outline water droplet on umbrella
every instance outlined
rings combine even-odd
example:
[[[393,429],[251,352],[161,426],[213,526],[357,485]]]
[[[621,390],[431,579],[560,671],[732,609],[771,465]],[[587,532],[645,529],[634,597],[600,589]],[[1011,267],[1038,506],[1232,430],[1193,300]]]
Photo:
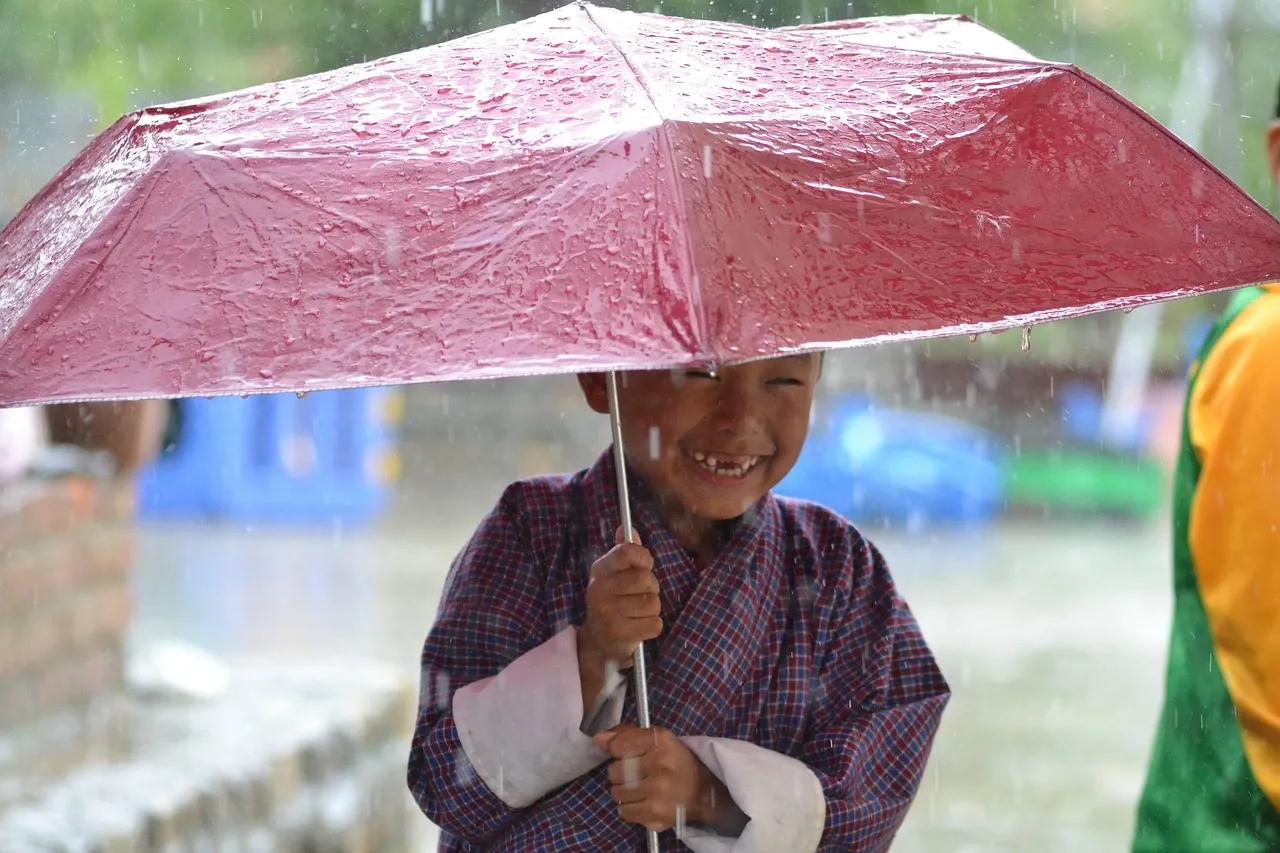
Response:
[[[978,333],[970,333],[968,337],[969,341],[973,343],[977,342],[979,335]]]
[[[1031,326],[1025,326],[1022,331],[1021,348],[1023,352],[1029,352],[1031,349]]]

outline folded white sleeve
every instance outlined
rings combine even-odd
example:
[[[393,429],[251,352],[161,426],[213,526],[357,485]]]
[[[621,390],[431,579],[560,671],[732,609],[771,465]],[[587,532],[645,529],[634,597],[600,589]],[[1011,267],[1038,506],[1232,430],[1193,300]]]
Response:
[[[608,758],[582,730],[584,715],[577,656],[576,629],[569,627],[510,663],[499,675],[478,681],[456,690],[451,708],[462,747],[480,780],[510,808],[524,808],[604,762]],[[597,719],[596,730],[607,729],[620,723],[626,680],[617,676],[608,684],[609,698]]]
[[[736,804],[749,820],[742,834],[736,838],[722,837],[702,827],[685,826],[681,835],[682,843],[696,853],[814,853],[821,842],[826,818],[825,795],[817,776],[803,763],[780,753],[744,741],[700,736],[680,739],[725,786]]]

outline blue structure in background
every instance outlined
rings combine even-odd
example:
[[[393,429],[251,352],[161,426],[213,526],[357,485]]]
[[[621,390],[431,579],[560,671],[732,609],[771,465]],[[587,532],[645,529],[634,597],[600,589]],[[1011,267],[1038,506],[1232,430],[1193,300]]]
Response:
[[[211,518],[242,522],[293,523],[361,522],[370,519],[385,507],[398,466],[399,392],[388,387],[311,393],[301,398],[291,394],[182,400],[181,431],[176,446],[138,476],[138,509],[142,519],[184,519]]]
[[[1002,509],[1004,496],[1003,445],[994,434],[957,418],[929,413],[875,408],[867,398],[850,396],[829,407],[825,425],[817,425],[791,473],[775,488],[779,494],[817,501],[857,522],[887,523],[915,528],[940,525],[968,527],[986,524]]]
[[[1059,392],[1061,418],[1066,436],[1087,445],[1108,447],[1125,453],[1140,454],[1147,445],[1157,425],[1155,413],[1146,408],[1142,410],[1129,431],[1104,442],[1102,431],[1102,422],[1105,400],[1097,388],[1082,382],[1072,382]],[[1189,368],[1198,356],[1200,348],[1217,321],[1216,315],[1208,314],[1193,318],[1186,324],[1181,337],[1181,354],[1184,369]]]
[[[1105,401],[1101,394],[1089,384],[1072,382],[1065,387],[1058,394],[1064,431],[1067,436],[1086,445],[1101,446],[1105,444],[1112,449],[1127,453],[1138,453],[1146,446],[1155,427],[1154,413],[1148,408],[1142,409],[1129,431],[1104,443],[1102,431],[1102,421]]]

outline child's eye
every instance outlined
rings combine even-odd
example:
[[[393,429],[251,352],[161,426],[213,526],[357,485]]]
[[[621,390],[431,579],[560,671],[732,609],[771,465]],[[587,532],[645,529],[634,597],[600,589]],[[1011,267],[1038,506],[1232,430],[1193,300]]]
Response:
[[[687,378],[706,379],[713,380],[717,378],[715,375],[707,371],[701,371],[691,370],[683,372],[683,376]]]
[[[791,377],[776,377],[778,378],[771,379],[768,384],[774,385],[793,386],[801,386],[805,383],[798,379]]]

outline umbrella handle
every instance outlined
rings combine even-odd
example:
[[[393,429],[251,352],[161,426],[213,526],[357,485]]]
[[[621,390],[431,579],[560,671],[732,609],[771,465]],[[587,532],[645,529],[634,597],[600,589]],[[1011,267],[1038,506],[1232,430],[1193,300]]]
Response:
[[[625,542],[633,542],[634,532],[624,454],[618,396],[617,372],[609,371],[606,378],[614,457],[621,522]],[[633,654],[633,681],[638,724],[643,728],[650,728],[649,706],[644,648],[640,644]],[[658,834],[652,830],[646,830],[648,853],[659,853]]]

